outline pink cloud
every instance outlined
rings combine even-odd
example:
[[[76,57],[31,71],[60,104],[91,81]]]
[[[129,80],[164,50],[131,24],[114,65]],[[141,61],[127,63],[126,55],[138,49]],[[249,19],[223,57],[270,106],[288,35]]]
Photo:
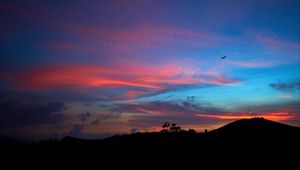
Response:
[[[196,73],[192,72],[192,75],[179,65],[165,65],[161,66],[139,65],[124,65],[119,64],[112,67],[104,67],[92,65],[69,65],[45,67],[26,70],[14,74],[10,73],[6,73],[6,78],[19,88],[29,90],[52,90],[59,89],[63,87],[90,88],[105,88],[112,89],[130,87],[153,90],[154,91],[160,91],[169,89],[176,85],[191,84],[189,85],[198,84],[207,84],[220,85],[232,83],[236,82],[226,78],[219,73],[210,74],[210,73],[198,75],[195,76]],[[129,91],[127,96],[137,96],[143,93],[138,91]]]
[[[289,99],[293,98],[293,96],[288,94],[286,95],[280,95],[279,98],[285,99]]]

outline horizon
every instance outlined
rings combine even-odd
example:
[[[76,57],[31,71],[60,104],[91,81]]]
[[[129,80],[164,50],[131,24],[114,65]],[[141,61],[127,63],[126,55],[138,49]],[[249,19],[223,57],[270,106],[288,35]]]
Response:
[[[155,1],[117,0],[86,1],[80,0],[59,2],[55,1],[34,1],[26,2],[19,0],[13,2],[2,0],[0,4],[0,81],[0,136],[6,135],[37,140],[70,136],[81,138],[103,138],[117,134],[129,133],[134,129],[143,132],[160,131],[162,123],[167,121],[176,123],[184,129],[192,128],[199,132],[215,129],[239,119],[259,117],[294,126],[300,127],[300,22],[300,1],[288,0],[280,0],[276,1],[264,0],[227,1],[223,0],[204,1],[190,0],[184,2],[177,0]]]
[[[169,121],[162,123],[161,128],[160,130],[156,131],[138,131],[138,129],[130,130],[132,131],[125,133],[127,132],[116,134],[107,135],[99,136],[88,136],[90,135],[78,136],[66,135],[47,137],[49,138],[42,137],[36,138],[28,137],[17,137],[6,135],[0,135],[0,139],[6,141],[7,139],[11,139],[15,140],[19,143],[28,143],[34,142],[32,143],[39,142],[40,142],[62,141],[67,138],[70,138],[82,140],[92,140],[90,141],[97,140],[103,140],[119,136],[130,136],[140,134],[170,134],[175,133],[180,135],[181,134],[204,134],[209,133],[216,130],[222,129],[223,127],[227,127],[237,123],[238,122],[239,122],[241,126],[241,122],[262,120],[265,122],[271,122],[278,125],[279,124],[300,129],[300,127],[282,123],[260,117],[253,117],[249,118],[244,118],[236,120],[232,120],[232,121],[222,126],[218,127],[215,129],[205,129],[202,131],[197,131],[191,128],[187,128],[187,129],[182,128],[174,122],[167,122]],[[172,123],[175,123],[175,127],[180,128],[176,130],[170,128]],[[169,123],[169,127],[163,127],[163,124],[167,123]],[[260,130],[264,130],[266,129],[262,129]]]

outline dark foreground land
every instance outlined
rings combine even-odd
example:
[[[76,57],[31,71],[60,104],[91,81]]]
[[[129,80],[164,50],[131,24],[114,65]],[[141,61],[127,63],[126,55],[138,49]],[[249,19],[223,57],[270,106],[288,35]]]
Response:
[[[84,140],[67,137],[60,141],[50,141],[31,144],[24,144],[17,142],[2,142],[0,147],[1,151],[1,169],[98,169],[138,169],[142,170],[147,169],[151,170],[162,169],[179,169],[183,170],[198,169],[282,169],[299,169],[300,165],[300,128],[290,126],[259,118],[255,118],[236,121],[218,129],[205,134],[183,132],[177,133],[142,133],[120,136],[116,136],[102,140]]]

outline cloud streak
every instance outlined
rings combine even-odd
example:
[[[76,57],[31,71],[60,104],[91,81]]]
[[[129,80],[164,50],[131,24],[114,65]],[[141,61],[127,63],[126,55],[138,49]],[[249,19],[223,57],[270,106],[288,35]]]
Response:
[[[77,89],[84,88],[120,89],[124,88],[128,90],[124,95],[128,97],[135,97],[146,93],[142,89],[154,92],[167,90],[176,88],[179,85],[195,85],[199,84],[222,85],[234,83],[238,81],[229,79],[220,73],[199,73],[192,71],[187,71],[184,67],[176,65],[151,66],[149,65],[121,65],[108,67],[104,67],[92,65],[71,65],[65,66],[58,66],[48,67],[26,70],[16,73],[7,73],[6,78],[16,86],[21,89],[37,91],[35,90],[56,90],[62,88],[73,88]]]
[[[283,108],[286,106],[281,106],[280,108],[276,108],[272,109],[267,106],[261,111],[256,113],[244,111],[226,111],[206,104],[206,105],[199,103],[195,103],[186,101],[181,103],[157,102],[152,102],[148,103],[127,105],[121,105],[118,109],[127,112],[125,111],[136,113],[142,113],[153,116],[159,117],[172,116],[179,120],[184,117],[189,118],[192,122],[193,116],[198,117],[206,119],[216,119],[231,120],[246,119],[256,117],[265,117],[263,118],[276,121],[293,120],[297,119],[297,112],[295,109],[291,109]]]
[[[262,117],[266,119],[277,121],[288,120],[294,119],[295,117],[294,115],[290,115],[288,112],[264,112],[266,113],[261,113],[257,115],[249,115],[249,113],[227,113],[223,115],[218,115],[200,114],[202,113],[194,114],[196,115],[194,116],[207,118],[220,119],[236,120],[241,119],[249,119],[255,117]]]
[[[299,49],[300,44],[298,43],[285,40],[268,36],[258,35],[256,35],[256,40],[260,43],[264,45],[266,47],[272,49]]]

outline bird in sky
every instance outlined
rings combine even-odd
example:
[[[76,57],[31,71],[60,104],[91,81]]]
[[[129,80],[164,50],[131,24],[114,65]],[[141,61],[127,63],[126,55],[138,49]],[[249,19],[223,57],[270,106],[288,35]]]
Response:
[[[228,57],[226,56],[224,56],[220,58],[222,60]]]

